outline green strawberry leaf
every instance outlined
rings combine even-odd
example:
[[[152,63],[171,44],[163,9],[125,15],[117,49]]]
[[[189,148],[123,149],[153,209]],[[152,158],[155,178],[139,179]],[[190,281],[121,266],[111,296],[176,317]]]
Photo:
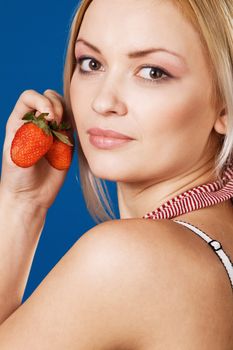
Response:
[[[56,121],[51,121],[53,122],[49,122],[49,124],[50,128],[54,130],[58,130],[58,128],[59,130],[58,125]]]
[[[22,119],[23,120],[31,121],[35,119],[35,114],[34,116],[33,112],[29,112],[27,113],[26,113]]]
[[[33,123],[43,130],[45,133],[45,134],[49,136],[53,134],[51,134],[51,130],[50,128],[45,121],[46,120],[41,120],[37,118],[37,119],[33,121]]]
[[[71,127],[69,123],[64,121],[60,123],[62,124],[59,125],[59,130],[67,130],[71,129]]]
[[[49,115],[49,113],[41,113],[37,118],[37,120],[45,120],[45,118],[44,117]]]
[[[52,133],[62,142],[70,146],[74,146],[69,140],[68,136],[64,135],[61,133],[57,132],[53,130],[52,129]]]

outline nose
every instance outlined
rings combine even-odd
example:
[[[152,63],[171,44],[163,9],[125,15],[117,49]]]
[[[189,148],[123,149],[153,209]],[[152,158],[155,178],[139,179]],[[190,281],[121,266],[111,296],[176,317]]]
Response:
[[[120,87],[120,83],[117,84],[117,80],[116,75],[109,76],[104,79],[102,83],[99,87],[98,92],[96,96],[93,101],[92,106],[93,110],[97,113],[104,116],[113,116],[111,115],[120,116],[124,116],[127,112],[126,104],[121,97],[120,90],[123,91]]]

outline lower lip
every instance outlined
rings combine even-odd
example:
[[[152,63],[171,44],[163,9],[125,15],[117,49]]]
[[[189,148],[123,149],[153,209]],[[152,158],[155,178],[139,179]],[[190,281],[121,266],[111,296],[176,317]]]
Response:
[[[121,139],[105,137],[104,136],[90,135],[89,138],[90,143],[96,147],[102,149],[112,149],[122,145],[129,142],[130,141],[132,141],[132,139]]]

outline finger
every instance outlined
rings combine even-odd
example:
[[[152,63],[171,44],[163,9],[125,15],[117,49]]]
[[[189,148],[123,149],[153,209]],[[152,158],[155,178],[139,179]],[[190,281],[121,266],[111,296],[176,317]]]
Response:
[[[22,124],[22,119],[25,114],[32,111],[37,111],[40,113],[49,113],[49,116],[46,117],[47,120],[51,120],[55,118],[55,113],[53,109],[53,105],[51,101],[45,96],[42,95],[34,90],[25,90],[20,96],[7,122],[7,128],[10,127],[10,128]]]
[[[55,119],[59,126],[63,118],[64,109],[63,104],[63,97],[53,90],[48,89],[42,94],[45,96],[49,98],[53,106],[53,109],[55,113]]]
[[[60,101],[61,105],[62,103],[63,110],[62,121],[67,122],[68,122],[73,130],[75,130],[75,126],[73,125],[73,121],[71,116],[69,115],[64,97],[58,93],[54,90],[45,90],[47,91],[51,91],[51,93],[57,97]]]
[[[59,122],[65,122],[69,124],[71,129],[70,128],[71,132],[75,132],[76,128],[76,125],[73,117],[68,112],[65,100],[63,96],[58,93],[54,90],[46,90],[46,92],[51,93],[50,97],[56,98],[58,99],[61,105],[62,111],[62,113],[60,111],[60,115],[62,114],[62,119],[59,120]],[[59,111],[58,112],[59,114]]]

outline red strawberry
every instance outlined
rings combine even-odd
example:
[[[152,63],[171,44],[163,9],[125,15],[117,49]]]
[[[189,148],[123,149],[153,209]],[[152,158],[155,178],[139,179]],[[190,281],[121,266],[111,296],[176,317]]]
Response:
[[[35,117],[34,113],[27,113],[22,119],[27,121],[17,130],[11,145],[10,155],[13,162],[18,166],[25,168],[29,167],[33,165],[47,153],[53,142],[53,137],[50,129],[44,117],[47,113],[43,113],[36,117]]]
[[[52,145],[49,150],[46,154],[45,157],[50,164],[52,166],[58,170],[65,170],[69,169],[70,166],[72,161],[73,149],[73,145],[71,142],[70,133],[66,130],[70,128],[67,123],[62,123],[58,129],[56,122],[51,124],[53,135],[54,133],[54,140]],[[59,130],[59,132],[58,132],[54,130]]]

